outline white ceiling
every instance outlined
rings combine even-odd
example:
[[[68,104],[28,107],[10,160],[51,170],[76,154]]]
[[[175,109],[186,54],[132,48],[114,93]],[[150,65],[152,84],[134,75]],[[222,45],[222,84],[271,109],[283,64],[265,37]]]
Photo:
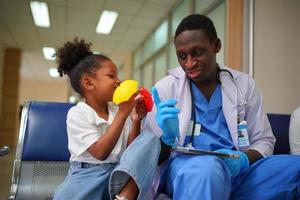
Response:
[[[29,4],[29,0],[0,0],[0,43],[5,47],[16,47],[22,49],[22,54],[21,77],[28,79],[47,80],[54,79],[49,77],[48,70],[51,67],[56,67],[55,61],[48,61],[43,57],[42,50],[44,46],[57,48],[67,41],[72,40],[76,37],[82,38],[93,43],[92,47],[94,51],[102,52],[112,58],[117,64],[122,63],[124,58],[131,53],[160,22],[167,14],[170,10],[179,0],[42,0],[48,4],[50,16],[51,28],[41,28],[34,25]],[[116,11],[120,14],[110,35],[100,35],[95,32],[98,19],[103,9]]]

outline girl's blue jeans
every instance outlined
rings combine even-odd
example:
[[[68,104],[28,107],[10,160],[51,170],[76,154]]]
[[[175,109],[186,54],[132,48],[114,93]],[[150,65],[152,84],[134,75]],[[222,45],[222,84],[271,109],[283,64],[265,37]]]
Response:
[[[115,195],[118,194],[130,178],[132,178],[138,186],[139,190],[138,200],[144,200],[152,184],[157,166],[157,163],[160,151],[160,142],[158,137],[154,134],[148,132],[144,132],[139,135],[127,148],[122,155],[119,162],[114,164],[92,164],[76,162],[72,162],[67,176],[65,180],[56,190],[54,196],[54,200],[64,200],[68,199],[77,200],[83,200],[104,199],[102,200],[114,199]]]

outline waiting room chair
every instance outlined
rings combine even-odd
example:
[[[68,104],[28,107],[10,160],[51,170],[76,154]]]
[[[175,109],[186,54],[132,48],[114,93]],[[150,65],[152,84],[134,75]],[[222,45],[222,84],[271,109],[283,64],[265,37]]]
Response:
[[[67,174],[69,166],[68,160],[70,155],[67,146],[66,117],[68,110],[75,104],[63,103],[35,102],[28,102],[24,104],[22,111],[19,136],[14,166],[11,189],[8,199],[25,200],[48,200],[52,199],[55,188],[62,182]],[[272,114],[268,114],[272,129],[277,139],[274,154],[285,153],[289,153],[288,132],[290,115]],[[157,199],[169,199],[164,194]]]
[[[273,133],[276,138],[276,141],[274,149],[274,154],[289,154],[290,152],[289,137],[289,133],[290,115],[288,114],[278,114],[268,113],[267,115],[270,122]]]
[[[9,146],[5,145],[1,147],[0,150],[0,156],[3,156],[9,153],[10,151],[10,150]]]
[[[8,199],[25,200],[48,200],[52,199],[54,190],[64,179],[67,174],[69,166],[69,162],[68,161],[70,156],[67,145],[66,119],[67,111],[75,104],[63,103],[37,102],[25,102],[22,110],[19,135],[13,172],[11,189]]]

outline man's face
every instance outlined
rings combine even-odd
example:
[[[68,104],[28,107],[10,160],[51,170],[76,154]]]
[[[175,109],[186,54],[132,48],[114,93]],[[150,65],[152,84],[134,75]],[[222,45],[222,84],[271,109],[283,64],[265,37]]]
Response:
[[[216,77],[215,76],[217,63],[216,65],[216,54],[220,49],[221,45],[219,40],[211,41],[205,32],[201,30],[186,30],[178,35],[175,39],[174,43],[175,43],[176,52],[178,59],[179,63],[190,79],[197,83],[205,82],[211,80]]]

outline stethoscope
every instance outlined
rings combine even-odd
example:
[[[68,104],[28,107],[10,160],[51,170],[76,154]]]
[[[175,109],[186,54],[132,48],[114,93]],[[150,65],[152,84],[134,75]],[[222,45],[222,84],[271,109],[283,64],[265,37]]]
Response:
[[[246,99],[241,90],[238,86],[233,75],[230,71],[226,69],[221,69],[218,65],[217,67],[217,80],[221,85],[221,81],[220,78],[221,72],[226,72],[226,74],[222,73],[225,75],[229,76],[229,77],[234,84],[237,89],[238,93],[238,94],[241,98],[242,102],[238,102],[237,106],[240,107],[245,106],[247,103]],[[192,115],[192,131],[190,141],[191,142],[187,145],[191,147],[194,141],[194,138],[196,122],[196,113],[194,107],[195,106],[194,103],[193,92],[191,84],[192,84],[191,79],[190,81],[190,87],[191,97]],[[233,103],[235,102],[228,93],[227,95],[232,102]],[[240,115],[240,114],[241,113],[237,114]]]

